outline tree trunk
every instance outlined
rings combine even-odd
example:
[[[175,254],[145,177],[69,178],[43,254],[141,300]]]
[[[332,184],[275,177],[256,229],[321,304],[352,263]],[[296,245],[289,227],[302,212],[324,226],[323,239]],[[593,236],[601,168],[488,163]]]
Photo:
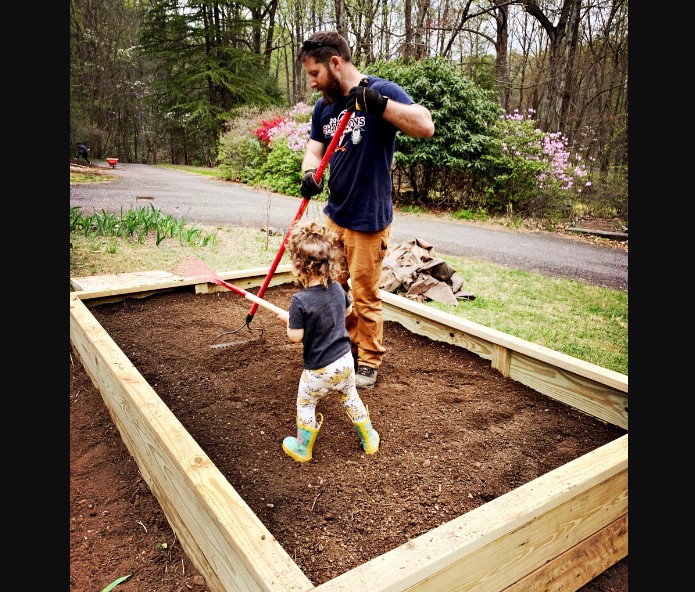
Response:
[[[538,110],[538,117],[541,128],[545,131],[560,131],[564,133],[565,118],[571,97],[571,89],[573,77],[572,65],[574,58],[576,43],[577,21],[581,12],[581,0],[564,0],[561,9],[557,25],[553,25],[536,0],[523,0],[523,6],[525,11],[538,20],[548,36],[549,42],[549,61],[545,81],[544,90]]]
[[[508,49],[508,6],[505,0],[494,0],[498,7],[495,14],[496,26],[496,40],[495,44],[496,56],[496,80],[500,105],[505,111],[509,110],[510,86],[507,55]]]
[[[346,9],[344,0],[335,0],[336,29],[339,34],[345,38],[348,38],[348,25]]]
[[[404,43],[402,50],[402,56],[405,63],[410,63],[413,53],[412,46],[413,38],[412,15],[412,0],[405,0],[404,7],[404,24],[405,28]]]

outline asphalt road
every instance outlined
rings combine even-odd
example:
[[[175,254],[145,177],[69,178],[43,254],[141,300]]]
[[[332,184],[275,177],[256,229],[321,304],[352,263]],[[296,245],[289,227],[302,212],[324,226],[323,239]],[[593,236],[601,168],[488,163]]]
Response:
[[[109,211],[116,213],[151,204],[158,210],[184,219],[191,224],[249,227],[271,227],[285,232],[295,217],[302,203],[301,199],[253,189],[242,184],[226,182],[195,174],[142,164],[119,163],[113,171],[118,177],[114,182],[76,185],[70,188],[70,206],[78,206],[86,213]],[[512,268],[538,272],[551,276],[582,280],[593,285],[628,290],[628,253],[622,249],[594,244],[571,237],[545,232],[516,231],[479,225],[471,222],[442,220],[430,215],[395,213],[390,243],[393,247],[403,241],[417,238],[431,244],[437,253],[479,259]],[[322,202],[310,201],[304,216],[320,217]]]

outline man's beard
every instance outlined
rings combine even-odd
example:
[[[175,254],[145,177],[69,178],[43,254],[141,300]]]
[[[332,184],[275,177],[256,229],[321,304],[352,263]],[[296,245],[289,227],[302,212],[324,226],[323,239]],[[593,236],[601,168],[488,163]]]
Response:
[[[321,91],[325,104],[330,104],[338,100],[343,96],[340,84],[330,69],[327,72],[328,81],[325,89]]]

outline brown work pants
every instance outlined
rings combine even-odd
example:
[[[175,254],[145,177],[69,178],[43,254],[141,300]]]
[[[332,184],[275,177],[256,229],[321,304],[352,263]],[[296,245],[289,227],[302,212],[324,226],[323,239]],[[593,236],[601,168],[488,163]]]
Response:
[[[379,287],[383,260],[387,253],[390,225],[380,231],[372,232],[361,232],[340,227],[326,216],[325,221],[328,228],[337,234],[342,244],[347,261],[347,265],[350,281],[350,295],[353,302],[353,311],[345,321],[353,348],[357,353],[357,363],[376,368],[380,366],[385,349],[382,344],[383,340],[383,325],[382,302]],[[348,290],[347,278],[343,278],[342,285]]]

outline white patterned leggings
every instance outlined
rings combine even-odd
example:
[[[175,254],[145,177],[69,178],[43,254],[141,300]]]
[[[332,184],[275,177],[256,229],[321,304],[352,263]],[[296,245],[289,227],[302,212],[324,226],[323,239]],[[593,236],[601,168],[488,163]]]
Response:
[[[368,416],[367,410],[358,393],[355,382],[354,358],[349,350],[347,353],[326,367],[312,370],[304,369],[300,379],[296,404],[298,423],[312,427],[316,427],[316,407],[319,401],[332,392],[337,393],[340,400],[354,424],[365,420]]]

